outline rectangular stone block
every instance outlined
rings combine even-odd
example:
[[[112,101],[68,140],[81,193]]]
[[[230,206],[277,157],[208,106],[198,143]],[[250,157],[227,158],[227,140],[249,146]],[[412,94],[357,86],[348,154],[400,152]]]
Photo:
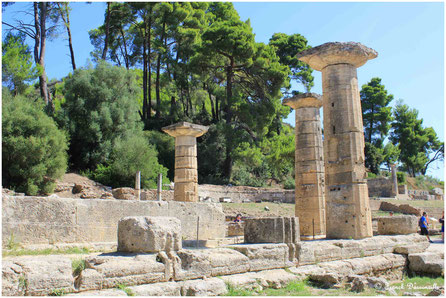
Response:
[[[312,150],[309,148],[318,147],[323,147],[322,139],[321,135],[320,135],[313,133],[301,134],[303,133],[296,135],[296,148],[305,148],[308,150]]]
[[[295,162],[295,166],[296,172],[301,173],[311,173],[309,172],[324,173],[325,171],[324,164],[323,160],[306,160],[302,161],[297,161]]]
[[[272,269],[283,268],[287,267],[289,258],[289,249],[287,244],[282,243],[280,244],[247,244],[228,246],[231,248],[239,252],[248,257],[250,266],[250,271],[256,271]]]
[[[176,157],[175,158],[175,169],[186,168],[197,169],[197,158],[194,156],[178,156]]]
[[[309,108],[299,108],[295,110],[296,115],[296,119],[301,122],[306,121],[313,121],[316,119],[320,119],[320,112],[318,108],[316,109],[311,107]]]
[[[318,160],[322,161],[323,159],[323,148],[321,147],[315,147],[311,150],[308,150],[308,148],[296,148],[295,155],[295,160],[296,162],[301,161]]]
[[[196,182],[175,182],[174,191],[174,201],[193,202],[197,202],[198,200],[198,186]]]
[[[320,120],[306,120],[302,121],[297,121],[295,126],[296,130],[296,134],[300,134],[317,133],[321,135],[322,135],[321,127],[321,123]]]
[[[303,198],[308,197],[322,197],[324,194],[324,185],[325,184],[322,183],[318,184],[296,184],[296,196],[303,197]]]
[[[196,137],[194,136],[184,135],[186,136],[179,136],[175,138],[175,146],[196,146]]]
[[[297,217],[276,217],[272,218],[253,218],[245,220],[244,237],[245,243],[296,243],[300,241],[299,226],[299,222]]]
[[[378,218],[378,235],[394,235],[409,234],[416,233],[418,229],[418,219],[416,216],[404,215],[399,216],[386,216]]]
[[[176,251],[182,248],[181,221],[174,217],[147,217],[125,217],[120,220],[118,224],[118,251],[122,252],[143,253],[151,253],[163,251]]]
[[[188,156],[192,157],[197,156],[197,146],[195,145],[185,146],[187,145],[183,145],[181,146],[175,146],[175,157],[179,157]]]
[[[175,174],[174,181],[176,185],[176,183],[189,182],[193,182],[198,183],[198,176],[197,169],[193,168],[175,168],[175,171],[174,176]]]
[[[175,273],[175,280],[183,280],[214,276],[234,274],[248,272],[250,267],[248,257],[232,249],[224,248],[215,248],[213,249],[185,249],[177,252],[178,259],[179,263],[174,266],[176,266]]]

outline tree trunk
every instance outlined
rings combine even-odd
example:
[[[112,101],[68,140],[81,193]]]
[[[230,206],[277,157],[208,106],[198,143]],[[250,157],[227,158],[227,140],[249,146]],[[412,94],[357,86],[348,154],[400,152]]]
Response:
[[[73,49],[71,33],[70,26],[69,16],[67,14],[67,22],[68,20],[67,30],[69,45],[70,52],[72,64],[73,71],[76,70],[76,66],[74,53],[74,49]]]
[[[147,68],[147,47],[146,40],[143,40],[143,102],[142,121],[143,121],[145,126],[146,126],[148,104],[147,101],[148,98],[147,93],[147,77],[148,73]],[[147,37],[147,25],[145,25],[144,32],[144,39],[148,38]]]
[[[232,80],[233,74],[234,60],[232,57],[230,60],[230,64],[227,68],[226,97],[225,116],[226,124],[229,126],[232,120],[232,113],[231,109],[232,99]],[[232,168],[232,151],[231,136],[226,133],[226,156],[223,167],[224,175],[228,180],[231,178]]]
[[[160,117],[160,109],[161,105],[160,92],[160,75],[161,57],[161,53],[159,53],[157,58],[156,75],[156,98],[157,108],[155,116],[158,120]],[[163,24],[163,28],[161,33],[161,37],[160,38],[162,44],[164,39],[166,21],[164,19]]]
[[[45,62],[46,40],[46,24],[47,8],[48,2],[42,2],[38,4],[41,6],[40,15],[40,51],[38,61],[38,63],[41,68],[41,73],[39,77],[40,92],[49,111],[52,112],[53,109],[52,104],[48,95],[47,80],[45,69]]]
[[[104,47],[103,51],[102,56],[101,58],[104,60],[106,59],[106,55],[108,50],[109,30],[110,16],[110,6],[111,2],[107,2],[107,9],[105,34]]]
[[[129,68],[129,61],[127,47],[125,36],[125,34],[121,26],[120,31],[122,37],[124,49],[124,59],[126,66],[127,71]]]
[[[150,14],[148,22],[148,40],[147,38],[148,46],[147,62],[148,76],[148,83],[147,81],[148,87],[148,110],[147,119],[150,119],[152,110],[151,111],[152,105],[151,107],[152,102],[151,91],[151,33],[152,19]]]

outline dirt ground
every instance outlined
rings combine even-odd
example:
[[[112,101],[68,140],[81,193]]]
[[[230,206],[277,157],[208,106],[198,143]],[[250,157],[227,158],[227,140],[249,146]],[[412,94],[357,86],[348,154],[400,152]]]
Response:
[[[66,173],[62,178],[56,181],[56,187],[54,193],[60,197],[69,198],[80,198],[97,197],[101,197],[105,193],[111,193],[111,188],[105,186],[88,178],[75,173]],[[78,192],[73,193],[73,187],[78,184]]]

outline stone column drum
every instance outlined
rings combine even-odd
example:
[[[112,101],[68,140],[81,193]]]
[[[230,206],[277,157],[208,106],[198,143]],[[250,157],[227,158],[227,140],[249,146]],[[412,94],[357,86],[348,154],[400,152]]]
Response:
[[[283,104],[287,105],[295,110],[295,133],[296,139],[295,162],[295,216],[299,218],[300,232],[301,240],[318,239],[325,238],[326,231],[325,198],[325,182],[324,171],[323,148],[320,115],[319,109],[322,105],[321,95],[311,93],[303,93],[290,98],[284,99]]]
[[[367,184],[365,179],[366,173],[364,161],[364,138],[361,105],[357,77],[357,68],[363,65],[369,60],[377,57],[377,52],[358,43],[350,42],[330,42],[299,53],[297,57],[314,69],[322,72],[323,93],[324,133],[324,148],[326,183],[327,238],[347,238],[360,239],[373,236]]]
[[[202,135],[208,131],[208,127],[186,122],[181,122],[162,128],[163,131],[171,136],[175,137],[175,152],[174,199],[175,201],[194,202],[198,202],[198,184],[197,161],[197,153],[196,138]]]
[[[393,197],[397,197],[399,193],[398,192],[398,184],[397,177],[396,164],[391,164],[391,173],[392,187],[392,191],[391,196]]]

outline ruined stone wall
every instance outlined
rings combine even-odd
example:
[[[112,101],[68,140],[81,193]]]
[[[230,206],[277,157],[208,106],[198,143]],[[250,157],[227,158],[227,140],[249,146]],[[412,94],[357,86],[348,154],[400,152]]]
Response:
[[[393,197],[392,194],[392,183],[391,179],[385,178],[377,178],[375,179],[368,179],[367,182],[368,189],[369,193],[369,197]]]
[[[225,237],[225,217],[220,204],[210,203],[188,203],[171,201],[167,202],[81,199],[13,196],[2,196],[2,227],[3,245],[7,242],[10,237],[14,234],[14,240],[22,244],[42,244],[65,243],[96,242],[117,242],[117,225],[120,218],[127,216],[170,216],[180,219],[182,227],[182,234],[185,239],[196,239],[197,217],[200,216],[200,232],[199,239],[213,239]]]
[[[259,200],[271,202],[274,201],[278,201],[284,203],[294,203],[294,190],[275,189],[267,188],[261,188],[242,186],[229,186],[211,185],[206,184],[202,185],[199,185],[198,190],[199,197],[202,199],[209,198],[213,202],[218,202],[220,198],[229,198],[235,203],[241,203],[247,201],[255,202],[255,201]]]

